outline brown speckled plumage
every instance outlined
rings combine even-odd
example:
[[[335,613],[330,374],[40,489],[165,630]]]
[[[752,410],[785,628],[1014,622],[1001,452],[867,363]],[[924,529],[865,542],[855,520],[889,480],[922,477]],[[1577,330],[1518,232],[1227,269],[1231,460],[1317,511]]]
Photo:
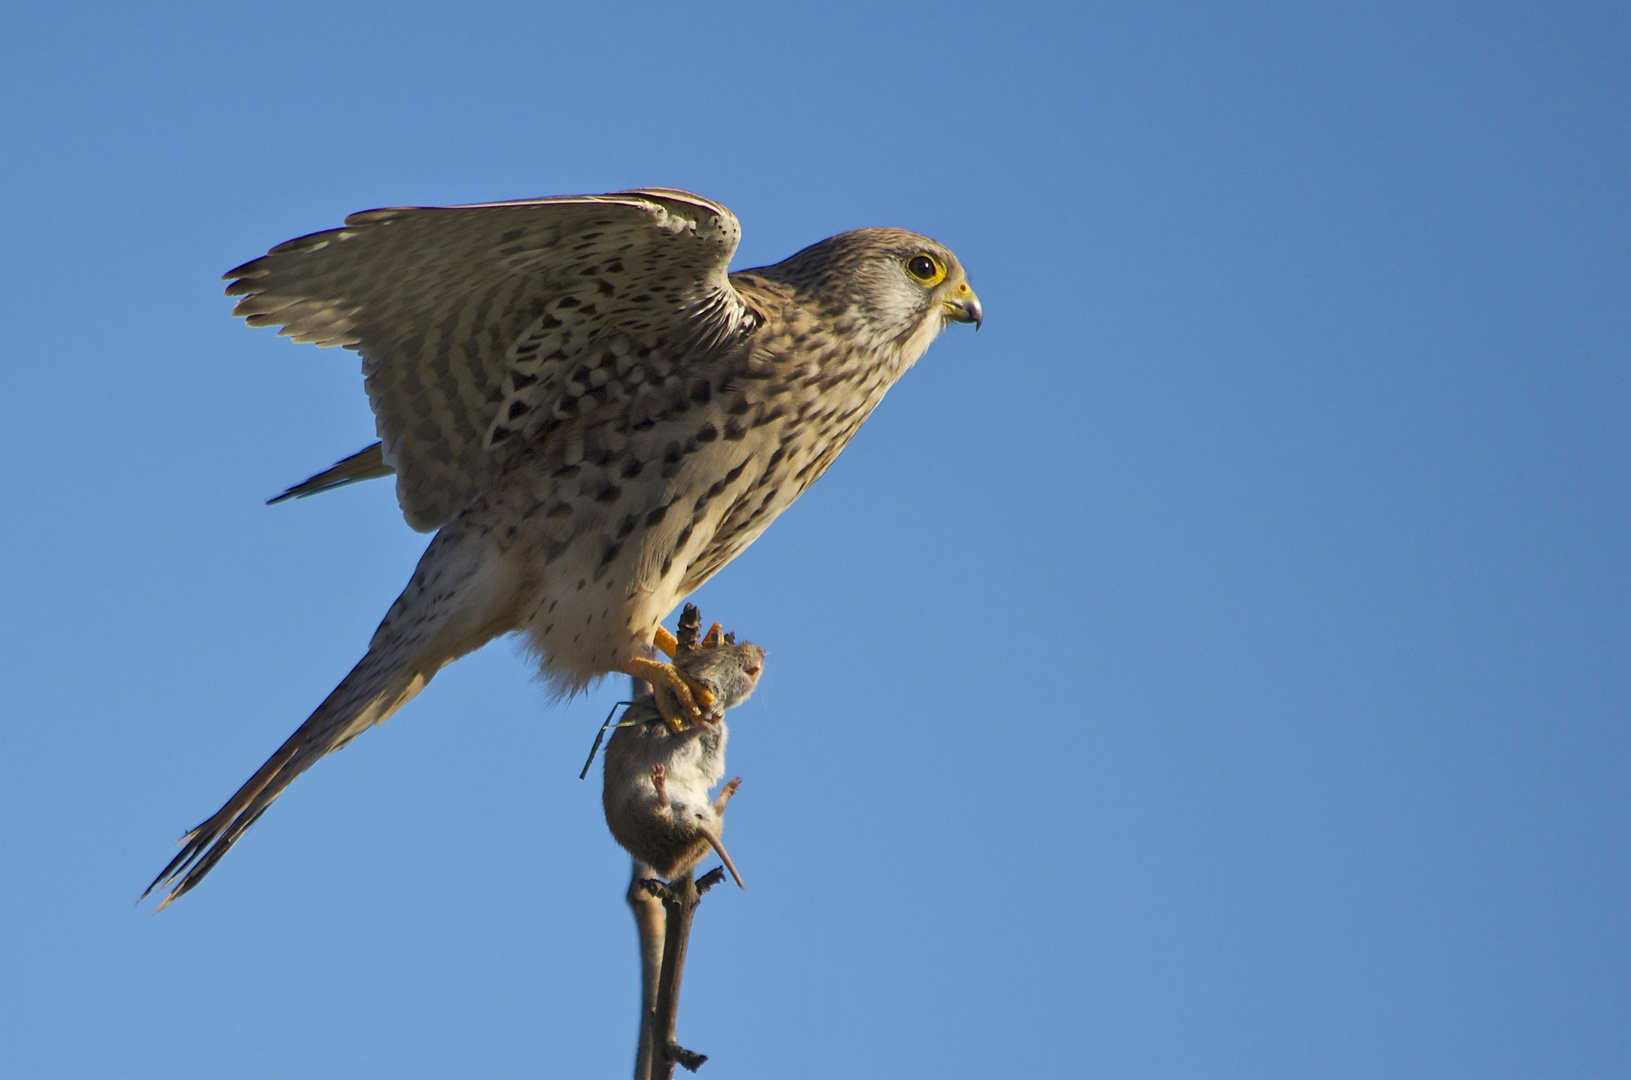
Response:
[[[182,851],[154,884],[175,882],[166,903],[192,888],[298,772],[392,713],[446,664],[502,633],[525,631],[551,684],[570,692],[647,654],[658,621],[741,551],[828,467],[890,387],[949,321],[978,321],[981,310],[954,255],[932,240],[894,229],[865,229],[825,240],[773,266],[728,275],[740,228],[729,210],[686,192],[653,190],[461,207],[379,210],[352,215],[344,227],[291,241],[229,273],[238,314],[304,341],[358,349],[382,444],[290,493],[392,471],[408,523],[437,534],[358,665],[308,721],[216,815],[185,837]],[[933,281],[916,276],[916,258],[934,263]]]

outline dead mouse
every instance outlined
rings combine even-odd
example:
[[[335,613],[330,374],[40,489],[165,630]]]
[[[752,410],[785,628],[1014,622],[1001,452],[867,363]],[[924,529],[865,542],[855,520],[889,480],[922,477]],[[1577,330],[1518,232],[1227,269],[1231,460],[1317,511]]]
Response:
[[[699,644],[700,619],[695,606],[687,605],[681,617],[674,663],[681,672],[713,693],[715,701],[702,720],[675,732],[648,699],[632,705],[606,745],[603,776],[603,805],[607,824],[617,842],[667,881],[692,869],[713,849],[741,888],[743,880],[720,839],[725,807],[740,785],[740,777],[727,783],[716,798],[710,799],[709,790],[724,776],[727,735],[724,712],[745,700],[752,693],[763,666],[764,650],[753,644],[735,644],[733,635],[721,638],[717,623]]]

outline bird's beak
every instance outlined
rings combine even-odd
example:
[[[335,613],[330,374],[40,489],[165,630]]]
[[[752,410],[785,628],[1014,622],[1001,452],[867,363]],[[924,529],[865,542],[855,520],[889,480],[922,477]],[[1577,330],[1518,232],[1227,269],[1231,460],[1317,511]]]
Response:
[[[953,321],[975,324],[977,330],[983,321],[983,309],[977,296],[967,284],[963,282],[954,294],[943,301],[947,318]]]

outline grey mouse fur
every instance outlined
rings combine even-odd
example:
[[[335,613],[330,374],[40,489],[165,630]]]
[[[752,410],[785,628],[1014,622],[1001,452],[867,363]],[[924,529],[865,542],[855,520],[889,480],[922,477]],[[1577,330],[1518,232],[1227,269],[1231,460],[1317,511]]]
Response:
[[[732,638],[720,639],[717,625],[703,642],[697,643],[698,616],[694,607],[688,604],[681,620],[674,663],[681,672],[713,693],[716,700],[701,720],[676,733],[647,699],[632,705],[606,745],[603,772],[603,806],[608,827],[619,844],[667,881],[693,868],[713,849],[741,887],[744,881],[720,840],[725,807],[740,785],[740,778],[733,779],[711,800],[708,791],[724,776],[728,731],[723,715],[751,694],[762,671],[764,651],[754,644],[736,644]]]

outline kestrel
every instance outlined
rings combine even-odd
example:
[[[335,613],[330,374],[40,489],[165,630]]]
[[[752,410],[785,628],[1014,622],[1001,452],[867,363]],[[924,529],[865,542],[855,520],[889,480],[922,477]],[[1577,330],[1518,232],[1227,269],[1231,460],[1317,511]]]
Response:
[[[391,208],[352,214],[343,227],[290,240],[226,274],[238,315],[300,341],[357,350],[381,442],[286,494],[395,472],[398,500],[411,527],[437,533],[359,662],[313,714],[218,812],[183,838],[181,850],[150,887],[171,886],[160,909],[194,887],[297,775],[412,699],[442,667],[499,635],[522,631],[554,691],[568,694],[611,672],[624,672],[663,687],[676,728],[696,718],[709,693],[654,656],[673,647],[659,620],[745,548],[829,466],[888,390],[950,321],[980,324],[982,308],[955,256],[938,242],[906,231],[877,228],[840,233],[769,267],[728,273],[741,228],[727,208],[685,191],[647,190],[447,207]]]

